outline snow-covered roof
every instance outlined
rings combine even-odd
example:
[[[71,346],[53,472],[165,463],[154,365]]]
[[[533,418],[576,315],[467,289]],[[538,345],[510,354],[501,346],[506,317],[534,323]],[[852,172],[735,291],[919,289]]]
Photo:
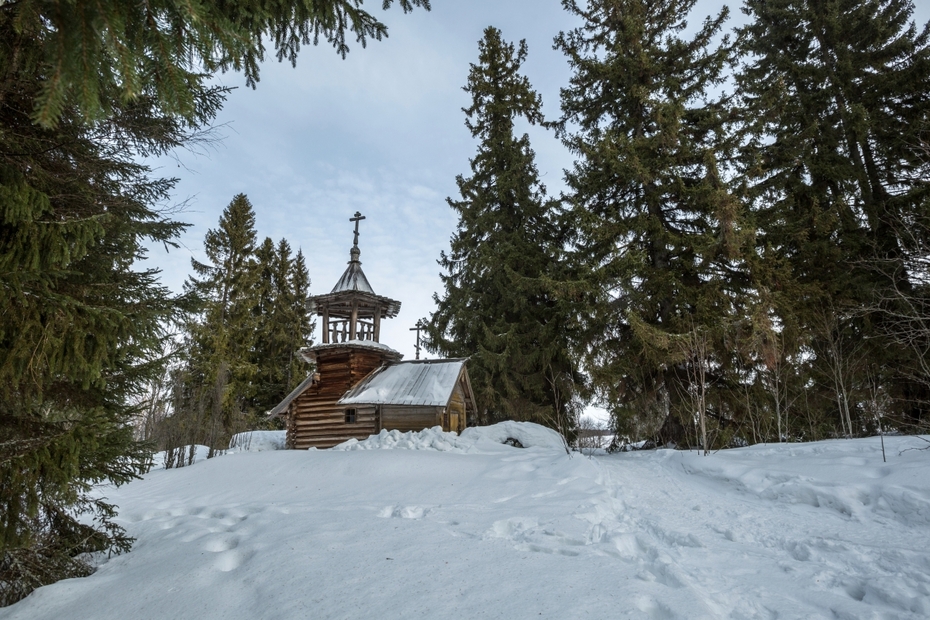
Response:
[[[315,353],[319,351],[333,349],[371,349],[389,354],[389,359],[398,361],[404,356],[386,344],[370,340],[360,340],[356,339],[341,342],[321,344],[299,350],[301,355],[307,361],[315,361]]]
[[[443,359],[400,362],[377,369],[343,396],[337,405],[359,404],[410,405],[429,406],[447,406],[465,362],[465,359]]]
[[[302,382],[282,401],[277,406],[267,413],[268,417],[272,417],[280,415],[286,411],[291,402],[305,390],[312,385],[314,378],[312,373]]]

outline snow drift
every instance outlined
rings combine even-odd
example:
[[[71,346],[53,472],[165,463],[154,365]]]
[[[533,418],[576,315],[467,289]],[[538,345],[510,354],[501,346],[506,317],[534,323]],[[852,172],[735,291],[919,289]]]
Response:
[[[440,426],[417,432],[406,432],[382,430],[378,435],[373,435],[362,441],[351,439],[331,449],[339,451],[389,449],[430,450],[445,452],[472,453],[499,452],[508,440],[516,439],[523,448],[539,448],[545,450],[565,451],[565,444],[561,435],[551,429],[528,422],[505,421],[491,426],[465,428],[460,437],[454,432],[443,432]]]

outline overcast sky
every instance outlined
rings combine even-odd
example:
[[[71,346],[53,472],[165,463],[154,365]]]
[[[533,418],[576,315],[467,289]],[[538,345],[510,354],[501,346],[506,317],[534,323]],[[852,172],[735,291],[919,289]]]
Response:
[[[220,83],[236,87],[217,119],[224,140],[205,155],[179,154],[181,165],[169,160],[161,161],[159,173],[181,179],[174,191],[177,203],[189,198],[187,209],[176,218],[191,224],[178,251],[151,250],[149,262],[162,269],[165,283],[178,291],[190,272],[191,256],[203,260],[203,238],[236,193],[246,193],[255,208],[258,237],[287,238],[294,250],[302,248],[310,270],[312,295],[329,292],[347,265],[353,225],[347,220],[358,210],[368,218],[361,223],[360,245],[363,268],[376,293],[402,301],[400,316],[383,324],[381,341],[413,359],[415,334],[407,330],[433,310],[432,294],[441,289],[437,259],[454,232],[458,220],[444,199],[456,195],[455,175],[469,173],[468,161],[477,147],[464,126],[462,108],[470,103],[462,89],[484,28],[490,25],[500,28],[506,41],[526,39],[530,52],[523,70],[543,99],[545,115],[553,120],[559,113],[558,88],[566,84],[570,74],[563,55],[551,48],[554,35],[577,25],[556,0],[432,0],[432,12],[417,10],[405,16],[396,6],[383,13],[378,0],[370,0],[364,6],[389,26],[390,37],[362,49],[357,43],[344,61],[325,45],[302,49],[296,69],[269,56],[256,91],[245,87],[241,74],[222,75]],[[552,195],[562,190],[562,170],[570,165],[571,157],[549,133],[531,127],[530,134],[541,177]],[[695,23],[724,4],[719,0],[698,0]],[[930,2],[918,0],[917,22],[930,20]],[[731,25],[743,20],[737,4],[731,3]]]

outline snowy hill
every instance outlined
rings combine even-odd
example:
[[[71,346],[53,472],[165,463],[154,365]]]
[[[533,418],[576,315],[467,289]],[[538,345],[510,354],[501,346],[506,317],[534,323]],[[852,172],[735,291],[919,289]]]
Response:
[[[543,429],[524,427],[527,450],[497,444],[508,428],[460,437],[429,431],[413,435],[387,434],[334,451],[243,451],[175,470],[158,470],[107,495],[120,506],[120,521],[137,540],[132,552],[104,562],[93,576],[46,586],[13,607],[0,609],[0,620],[76,619],[509,618],[920,618],[930,617],[930,452],[915,449],[929,445],[917,438],[885,438],[889,461],[883,465],[878,439],[761,446],[702,455],[664,450],[597,457],[567,456]]]

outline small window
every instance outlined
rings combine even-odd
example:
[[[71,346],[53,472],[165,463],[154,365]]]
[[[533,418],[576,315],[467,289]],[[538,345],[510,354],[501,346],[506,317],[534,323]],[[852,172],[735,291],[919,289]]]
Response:
[[[355,424],[357,421],[357,409],[353,408],[345,409],[345,424]]]

